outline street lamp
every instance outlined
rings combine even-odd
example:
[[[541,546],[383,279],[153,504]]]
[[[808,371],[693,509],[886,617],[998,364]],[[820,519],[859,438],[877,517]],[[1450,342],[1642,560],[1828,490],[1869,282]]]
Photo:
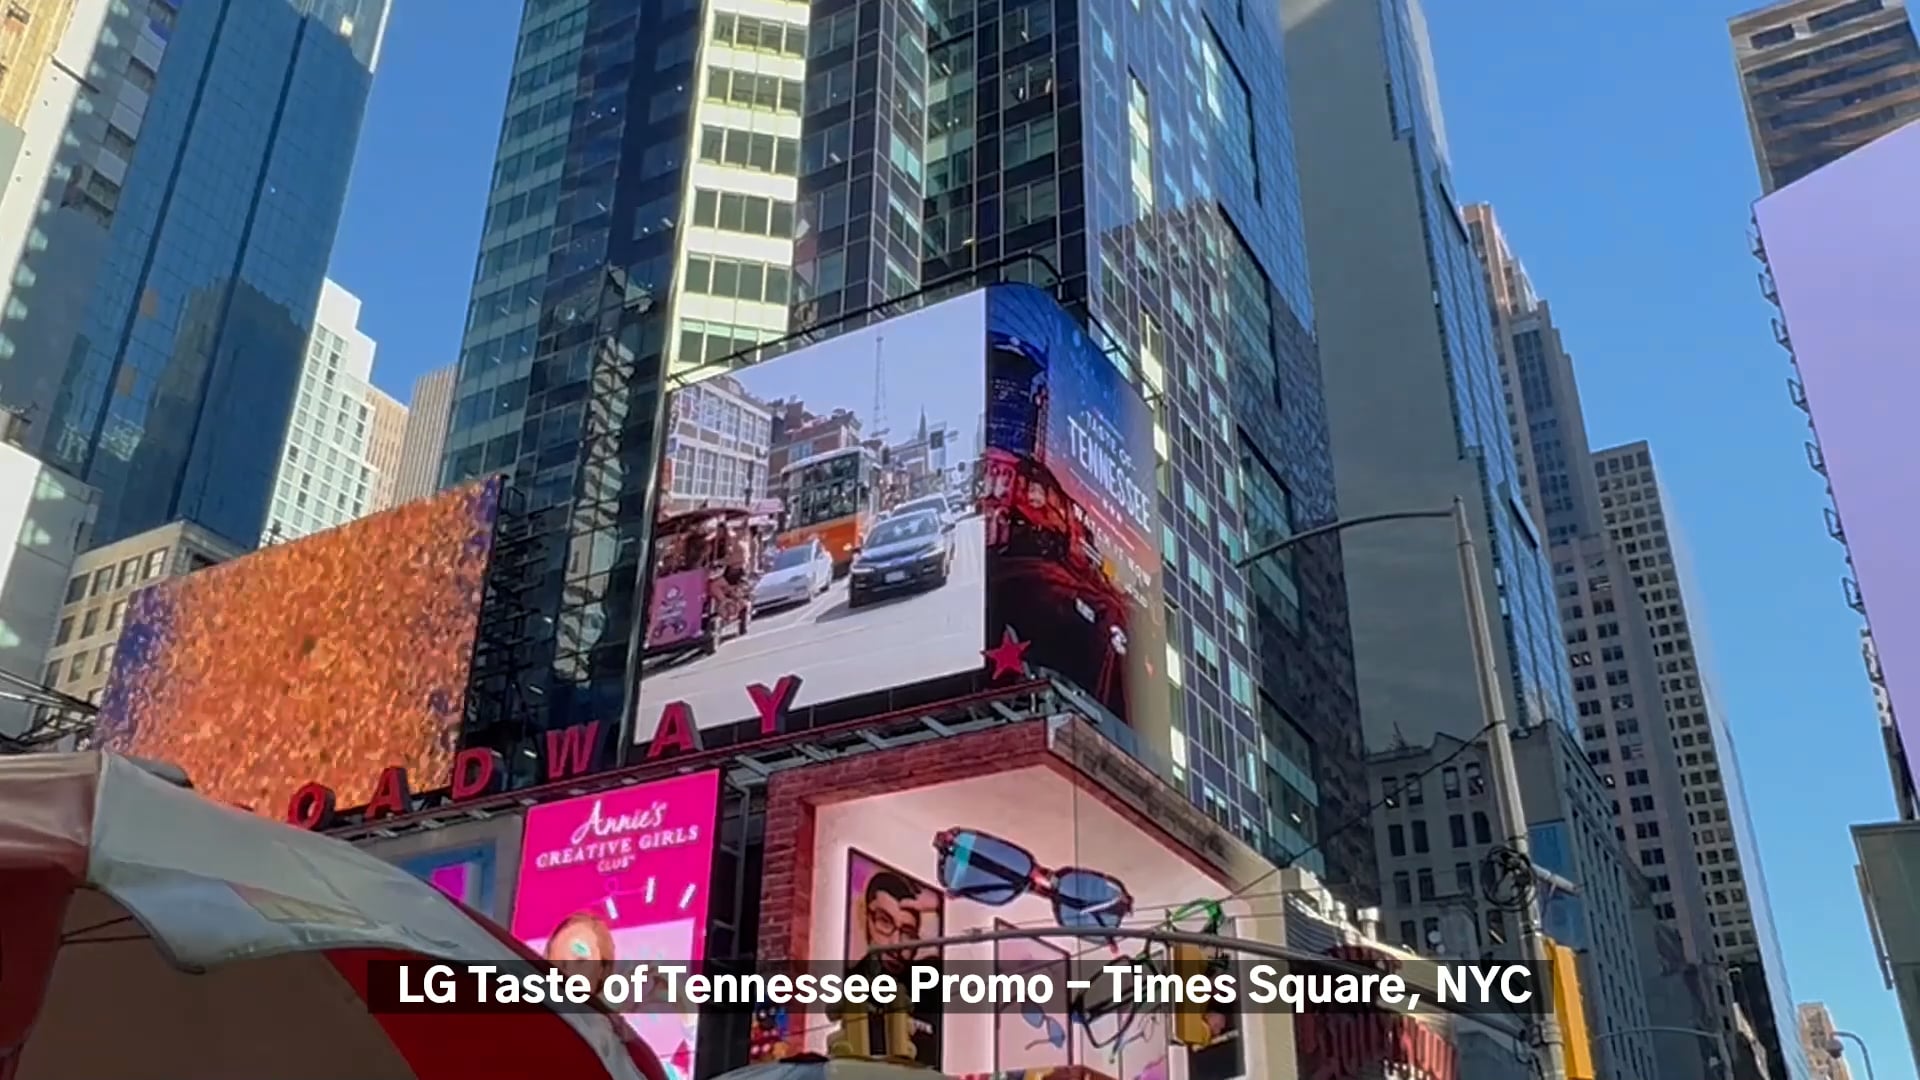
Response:
[[[1238,570],[1302,542],[1363,525],[1405,520],[1452,519],[1461,585],[1467,605],[1474,663],[1481,696],[1490,765],[1498,791],[1497,803],[1508,848],[1526,861],[1531,875],[1530,845],[1501,683],[1496,670],[1492,629],[1471,528],[1464,501],[1456,497],[1448,509],[1388,512],[1341,519],[1299,532],[1261,547],[1235,562]],[[1545,979],[1550,969],[1532,880],[1518,911],[1523,954],[1538,979]],[[1552,1008],[1543,1008],[1538,1018],[1547,1053],[1545,1063],[1548,1079],[1562,1075],[1561,1040]]]
[[[1828,1041],[1826,1049],[1832,1057],[1841,1057],[1843,1053],[1842,1039],[1851,1040],[1860,1050],[1867,1075],[1867,1080],[1874,1080],[1874,1072],[1869,1051],[1866,1043],[1860,1036],[1852,1032],[1836,1030]]]
[[[1734,1076],[1734,1067],[1723,1031],[1708,1031],[1694,1028],[1671,1026],[1644,1026],[1611,1031],[1591,1036],[1592,1041],[1596,1043],[1609,1039],[1628,1035],[1647,1034],[1686,1034],[1711,1041],[1714,1045],[1722,1074],[1729,1080]]]

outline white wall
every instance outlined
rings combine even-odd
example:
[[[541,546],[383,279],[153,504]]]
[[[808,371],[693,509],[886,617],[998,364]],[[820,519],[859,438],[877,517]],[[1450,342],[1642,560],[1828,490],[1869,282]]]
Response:
[[[16,447],[0,443],[0,669],[38,683],[57,623],[72,562],[90,527],[95,509],[95,493],[91,488],[65,474],[45,468],[38,460]],[[18,734],[29,725],[32,709],[18,702],[0,701],[0,734]]]

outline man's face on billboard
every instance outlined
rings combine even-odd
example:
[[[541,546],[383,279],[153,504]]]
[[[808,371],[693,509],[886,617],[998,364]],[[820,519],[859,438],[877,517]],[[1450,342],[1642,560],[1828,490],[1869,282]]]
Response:
[[[867,938],[870,947],[884,946],[918,939],[920,930],[920,914],[906,907],[900,899],[884,892],[879,892],[867,904]],[[881,953],[882,966],[898,972],[907,968],[910,957],[906,952]]]

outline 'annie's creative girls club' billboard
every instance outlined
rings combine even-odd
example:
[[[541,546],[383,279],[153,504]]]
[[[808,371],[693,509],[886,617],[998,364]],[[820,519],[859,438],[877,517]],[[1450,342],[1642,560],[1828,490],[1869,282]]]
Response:
[[[706,772],[536,807],[528,812],[511,932],[554,964],[614,966],[634,963],[696,965],[702,962],[720,774]],[[690,1080],[697,1041],[696,1013],[627,1012],[626,1019],[656,1054],[673,1080]]]

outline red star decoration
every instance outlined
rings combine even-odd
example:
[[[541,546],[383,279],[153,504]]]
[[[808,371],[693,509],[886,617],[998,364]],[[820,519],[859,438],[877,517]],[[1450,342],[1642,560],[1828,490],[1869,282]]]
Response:
[[[989,677],[996,680],[1009,675],[1025,675],[1024,653],[1032,643],[1018,640],[1010,627],[1004,631],[1001,643],[993,648],[982,650],[982,654],[993,667]]]

